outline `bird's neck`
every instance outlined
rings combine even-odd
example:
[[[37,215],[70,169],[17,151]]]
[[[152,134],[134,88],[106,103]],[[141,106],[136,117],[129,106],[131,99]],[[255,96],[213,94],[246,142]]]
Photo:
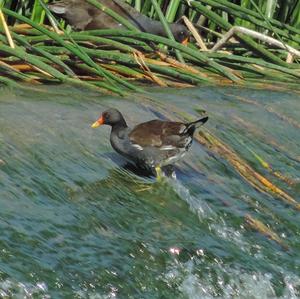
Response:
[[[120,130],[124,129],[128,127],[125,120],[123,119],[122,119],[116,123],[112,125],[112,131],[116,132]]]

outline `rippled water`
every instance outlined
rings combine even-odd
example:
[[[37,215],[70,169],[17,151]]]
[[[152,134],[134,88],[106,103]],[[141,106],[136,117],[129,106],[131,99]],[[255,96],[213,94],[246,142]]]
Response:
[[[112,151],[109,141],[109,128],[90,129],[90,125],[104,109],[112,106],[122,110],[130,125],[162,116],[155,107],[146,106],[141,102],[105,96],[72,88],[71,87],[44,87],[44,92],[25,92],[0,91],[0,298],[264,298],[300,298],[300,213],[277,196],[258,191],[236,172],[231,163],[223,157],[195,142],[185,160],[177,165],[177,180],[170,179],[160,184],[151,178],[140,177],[122,167],[124,161]],[[290,92],[231,88],[204,87],[196,89],[174,90],[153,89],[150,94],[165,106],[168,113],[178,110],[197,116],[200,109],[205,109],[211,117],[205,128],[228,145],[253,168],[298,201],[300,188],[300,123],[299,94]],[[283,247],[246,223],[246,214],[261,221],[275,232],[287,246]],[[269,163],[274,171],[283,176],[276,176],[263,166],[258,157]]]

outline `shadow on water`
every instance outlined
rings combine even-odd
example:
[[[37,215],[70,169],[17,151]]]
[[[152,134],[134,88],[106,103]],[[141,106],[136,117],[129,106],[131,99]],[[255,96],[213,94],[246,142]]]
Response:
[[[133,124],[158,117],[163,118],[177,115],[178,111],[197,117],[197,111],[207,110],[210,118],[203,132],[208,131],[228,145],[249,165],[299,202],[300,141],[299,136],[299,96],[292,93],[230,88],[204,88],[181,90],[151,90],[161,105],[168,107],[165,114],[153,107],[107,96],[102,96],[66,87],[47,87],[47,92],[21,94],[6,92],[0,96],[0,225],[0,298],[7,298],[263,298],[300,298],[300,227],[299,212],[272,192],[261,192],[240,176],[225,157],[195,142],[186,158],[176,166],[177,179],[167,178],[162,182],[125,164],[123,159],[113,152],[109,143],[109,128],[90,129],[90,125],[108,106],[118,107],[124,114],[129,123]],[[245,219],[254,219],[252,226]],[[268,234],[270,228],[275,235]]]

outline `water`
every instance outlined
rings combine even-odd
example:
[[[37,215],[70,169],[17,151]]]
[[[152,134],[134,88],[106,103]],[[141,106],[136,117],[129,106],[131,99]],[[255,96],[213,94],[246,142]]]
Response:
[[[158,184],[154,179],[141,177],[121,167],[124,161],[113,152],[109,143],[109,127],[91,129],[90,126],[104,109],[111,106],[119,108],[131,124],[162,116],[162,111],[139,102],[96,94],[67,87],[47,87],[41,92],[23,92],[1,91],[0,104],[0,298],[190,298],[300,298],[300,212],[273,194],[258,191],[242,178],[225,158],[194,142],[190,152],[177,168],[177,180],[171,179]],[[150,94],[166,107],[166,114],[176,117],[176,110],[197,116],[199,110],[205,109],[211,117],[204,128],[228,145],[253,168],[299,202],[300,139],[299,128],[299,94],[288,91],[253,90],[228,87],[203,87],[197,89],[173,90],[152,89]],[[251,227],[244,221],[247,214],[273,229],[289,249],[282,246]],[[263,167],[257,158],[258,156],[271,165],[285,180]]]

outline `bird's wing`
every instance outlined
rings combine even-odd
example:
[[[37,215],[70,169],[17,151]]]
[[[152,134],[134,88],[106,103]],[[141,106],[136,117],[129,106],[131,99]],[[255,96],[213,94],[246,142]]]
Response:
[[[137,144],[143,147],[150,146],[155,147],[159,147],[168,150],[173,148],[176,146],[180,146],[180,142],[183,137],[181,134],[185,129],[186,125],[182,123],[176,122],[171,122],[156,120],[151,120],[153,121],[146,122],[138,125],[130,132],[129,136],[130,140],[133,144]]]

